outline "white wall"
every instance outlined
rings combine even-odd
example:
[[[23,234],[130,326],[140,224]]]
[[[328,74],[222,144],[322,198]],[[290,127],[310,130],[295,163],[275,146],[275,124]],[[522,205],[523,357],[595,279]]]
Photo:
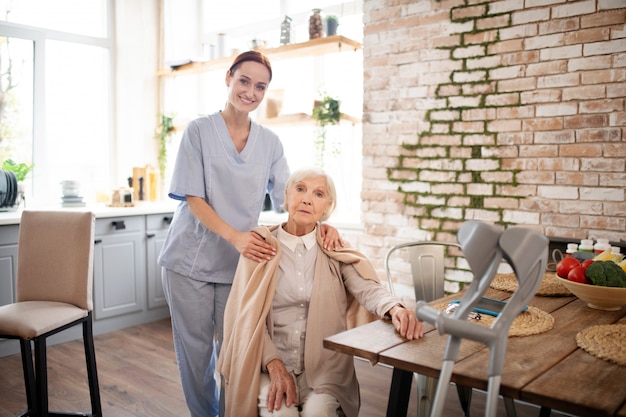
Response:
[[[132,175],[132,166],[144,166],[148,163],[156,164],[156,142],[154,138],[154,131],[160,109],[158,92],[159,88],[156,72],[159,66],[159,53],[157,41],[160,37],[160,0],[134,0],[132,1],[115,1],[115,20],[116,52],[115,73],[117,89],[114,104],[114,113],[116,121],[114,157],[116,161],[115,168],[116,177],[114,187],[126,185],[126,178]]]

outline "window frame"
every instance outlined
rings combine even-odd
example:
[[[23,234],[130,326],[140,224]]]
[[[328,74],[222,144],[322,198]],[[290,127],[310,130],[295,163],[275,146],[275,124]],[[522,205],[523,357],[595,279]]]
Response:
[[[113,137],[116,130],[114,104],[117,98],[115,84],[115,9],[113,0],[106,0],[107,14],[107,35],[102,38],[19,24],[0,20],[0,36],[18,38],[32,41],[34,49],[33,88],[33,117],[32,160],[38,172],[50,172],[46,157],[49,144],[46,139],[46,110],[47,106],[45,93],[46,89],[46,41],[59,41],[103,48],[109,52],[108,84],[110,89],[108,93],[109,100],[107,117],[110,128],[107,137],[110,152],[108,165],[111,175],[116,172],[116,156],[117,146]],[[49,203],[50,183],[32,178],[31,189],[26,192],[34,198],[36,203]]]

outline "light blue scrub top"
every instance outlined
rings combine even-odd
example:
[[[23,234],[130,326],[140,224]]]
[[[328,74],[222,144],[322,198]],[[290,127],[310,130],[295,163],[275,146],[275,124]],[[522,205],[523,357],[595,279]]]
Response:
[[[239,256],[238,251],[228,242],[202,225],[198,219],[191,214],[185,196],[190,195],[204,198],[224,221],[240,232],[248,231],[257,225],[264,203],[265,193],[269,192],[274,208],[279,208],[284,203],[284,189],[290,173],[281,142],[276,134],[253,121],[245,148],[240,154],[236,150],[222,115],[218,112],[192,121],[185,130],[178,152],[171,182],[169,197],[181,201],[176,210],[159,258],[159,264],[168,269],[200,281],[219,283],[232,283]]]

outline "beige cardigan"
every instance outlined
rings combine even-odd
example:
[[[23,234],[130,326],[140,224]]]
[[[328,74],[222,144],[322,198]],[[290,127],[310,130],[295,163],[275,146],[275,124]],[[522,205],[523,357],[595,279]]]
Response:
[[[341,277],[340,263],[351,263],[365,280],[356,285],[365,292],[361,300],[380,317],[399,301],[385,290],[380,284],[374,268],[364,255],[352,249],[342,249],[338,251],[324,251],[318,230],[318,253],[306,331],[305,352],[305,367],[308,384],[318,392],[328,392],[338,399],[347,417],[357,417],[360,404],[359,391],[352,356],[324,349],[322,339],[351,327],[369,322],[377,318],[357,302],[347,290]],[[270,261],[258,263],[241,256],[225,311],[224,338],[218,364],[218,371],[224,376],[226,397],[226,417],[250,417],[258,415],[258,395],[264,340],[268,322],[271,322],[271,310],[275,288],[275,279],[281,253],[280,245],[274,235],[278,226],[270,228],[260,227],[255,229],[265,240],[277,249],[277,255]],[[377,282],[375,287],[370,280]]]

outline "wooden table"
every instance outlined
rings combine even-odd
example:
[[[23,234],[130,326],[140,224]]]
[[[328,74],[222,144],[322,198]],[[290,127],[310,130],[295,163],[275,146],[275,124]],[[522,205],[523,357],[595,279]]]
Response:
[[[509,338],[500,390],[500,394],[519,400],[585,417],[618,416],[626,417],[626,366],[617,365],[597,358],[577,347],[575,336],[581,329],[599,324],[626,323],[626,308],[616,311],[602,311],[589,308],[584,302],[575,297],[548,297],[536,296],[530,304],[553,315],[555,322],[553,330],[536,335]],[[433,377],[439,376],[447,336],[439,334],[431,325],[425,324],[425,338],[407,342],[397,334],[389,321],[377,321],[324,339],[325,348],[365,358],[374,363],[378,362],[393,366],[394,370],[387,412],[387,416],[406,416],[413,372]],[[475,341],[463,340],[452,377],[452,382],[483,390],[487,390],[487,373],[489,353],[487,347]],[[489,289],[486,296],[505,300],[510,293]],[[432,303],[446,302],[460,296],[456,294],[437,300]]]

